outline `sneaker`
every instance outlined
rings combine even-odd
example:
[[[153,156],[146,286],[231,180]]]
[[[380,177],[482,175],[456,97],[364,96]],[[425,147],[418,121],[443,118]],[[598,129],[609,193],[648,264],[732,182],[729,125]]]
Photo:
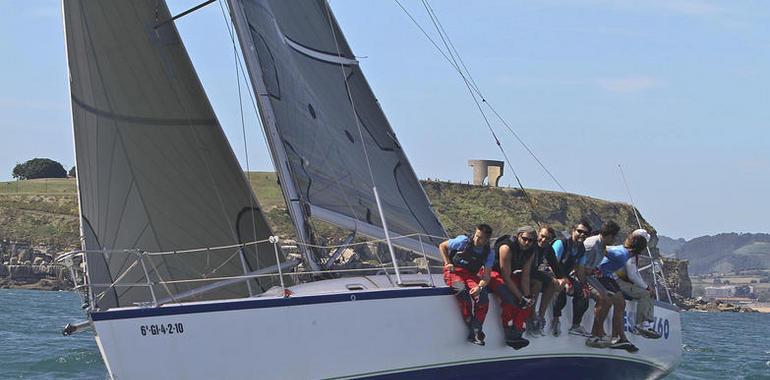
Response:
[[[590,337],[585,340],[585,345],[589,347],[597,348],[601,348],[601,338],[593,336]]]
[[[484,340],[485,338],[485,334],[479,329],[472,329],[469,334],[467,339],[470,342],[477,345],[484,346],[485,344]]]
[[[578,325],[573,325],[569,330],[569,334],[572,335],[582,336],[586,337],[590,337],[592,335],[586,331],[582,326]]]
[[[603,347],[604,348],[609,348],[609,347],[613,342],[612,338],[608,336],[604,335],[606,336],[601,337],[600,340]]]
[[[627,340],[623,339],[616,339],[609,347],[609,348],[616,349],[624,349],[629,352],[633,353],[639,351],[638,347],[637,347]]]
[[[634,327],[633,332],[634,333],[643,337],[650,339],[657,339],[661,338],[661,334],[652,328],[651,327],[639,326],[638,325]]]
[[[556,337],[560,336],[561,332],[560,325],[560,321],[559,319],[555,319],[552,321],[551,330],[552,334],[555,338]]]
[[[522,331],[519,331],[514,328],[510,328],[506,333],[506,339],[505,343],[516,350],[523,348],[529,345],[530,341],[522,337]]]
[[[545,318],[538,318],[539,329],[538,329],[537,333],[542,337],[546,336],[545,329],[546,323]]]

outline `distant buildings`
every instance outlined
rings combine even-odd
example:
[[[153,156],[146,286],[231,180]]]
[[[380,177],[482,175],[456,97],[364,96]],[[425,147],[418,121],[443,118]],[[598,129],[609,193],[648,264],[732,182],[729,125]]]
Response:
[[[704,298],[711,300],[737,300],[742,298],[745,299],[752,299],[756,298],[754,291],[754,287],[750,285],[729,285],[725,286],[713,286],[705,287],[704,292]]]

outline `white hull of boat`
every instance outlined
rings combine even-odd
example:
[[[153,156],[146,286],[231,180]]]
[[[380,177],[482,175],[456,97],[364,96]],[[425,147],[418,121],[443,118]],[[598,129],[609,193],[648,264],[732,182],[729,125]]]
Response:
[[[675,308],[655,306],[656,326],[664,337],[654,340],[628,335],[641,351],[632,354],[622,350],[588,348],[584,338],[566,334],[572,307],[568,304],[562,317],[563,335],[533,338],[529,347],[516,351],[504,344],[496,298],[491,297],[492,305],[485,324],[486,346],[477,346],[465,341],[465,331],[455,299],[437,276],[433,278],[441,287],[378,288],[386,279],[383,275],[321,281],[295,286],[290,298],[262,297],[236,300],[169,305],[157,308],[126,308],[91,313],[99,347],[113,379],[233,379],[406,378],[512,378],[535,375],[540,378],[569,374],[570,379],[589,378],[659,378],[673,370],[681,359],[681,329],[679,313]],[[591,307],[583,319],[583,326],[589,329],[593,315]],[[629,302],[627,316],[632,316],[635,303]]]

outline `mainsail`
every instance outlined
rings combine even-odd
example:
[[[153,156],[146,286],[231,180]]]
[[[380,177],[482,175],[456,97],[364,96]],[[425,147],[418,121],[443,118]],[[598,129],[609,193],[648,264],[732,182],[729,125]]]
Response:
[[[365,78],[328,5],[324,0],[304,1],[264,0],[229,0],[231,11],[258,100],[263,121],[276,165],[294,221],[301,239],[309,234],[305,227],[310,216],[377,238],[385,237],[372,188],[377,186],[389,231],[397,237],[393,244],[419,251],[424,248],[432,256],[437,257],[436,245],[445,233],[398,141]],[[434,238],[418,237],[402,238],[414,234],[430,235]]]
[[[148,282],[158,298],[173,298],[212,282],[173,282],[200,278],[218,279],[276,266],[276,255],[271,244],[250,245],[247,249],[231,248],[198,253],[147,256],[138,262],[136,250],[153,252],[224,246],[268,239],[271,231],[216,118],[174,25],[164,2],[157,0],[64,0],[63,5],[71,87],[71,97],[82,227],[89,282],[97,285],[91,289],[97,306],[102,309],[151,301]],[[231,284],[199,295],[194,299],[218,299],[248,296],[265,290],[279,280],[265,278]]]

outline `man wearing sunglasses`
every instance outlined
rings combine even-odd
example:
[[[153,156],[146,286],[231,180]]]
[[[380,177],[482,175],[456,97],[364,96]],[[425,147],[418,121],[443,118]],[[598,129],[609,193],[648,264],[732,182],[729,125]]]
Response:
[[[559,264],[556,273],[557,278],[568,280],[567,289],[561,291],[557,297],[553,310],[553,318],[551,326],[551,332],[553,336],[561,335],[560,319],[563,309],[566,305],[568,292],[573,296],[573,319],[570,334],[589,337],[590,335],[583,329],[577,316],[582,316],[588,306],[587,295],[587,288],[580,282],[575,273],[576,265],[583,260],[585,253],[584,241],[590,234],[592,230],[588,221],[582,220],[572,227],[570,237],[556,240],[552,245]]]
[[[529,341],[523,337],[525,322],[528,318],[533,301],[530,292],[530,273],[533,261],[536,236],[535,229],[528,226],[518,228],[515,238],[503,237],[495,243],[497,258],[491,275],[490,286],[491,290],[501,300],[501,317],[507,345],[517,350],[529,345]]]
[[[545,336],[544,330],[545,326],[545,314],[554,296],[560,292],[566,284],[567,280],[555,278],[554,274],[558,267],[558,262],[552,247],[552,244],[556,237],[555,229],[547,225],[543,225],[539,227],[537,238],[537,244],[531,270],[531,293],[534,301],[532,314],[527,326],[527,336],[534,337]],[[542,296],[538,306],[538,296],[542,291]]]

